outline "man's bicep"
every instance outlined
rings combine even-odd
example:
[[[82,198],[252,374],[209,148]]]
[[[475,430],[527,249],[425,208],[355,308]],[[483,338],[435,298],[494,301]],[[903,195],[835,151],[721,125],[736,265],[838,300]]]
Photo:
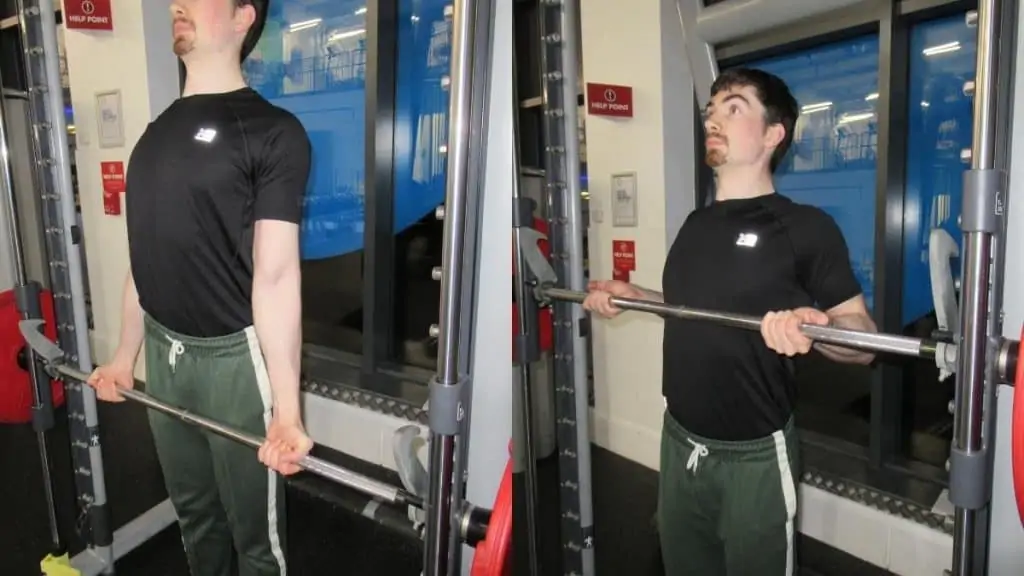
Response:
[[[301,222],[303,210],[304,198],[310,175],[312,151],[308,136],[300,123],[293,117],[289,117],[274,128],[262,149],[261,160],[257,165],[254,216],[256,220],[277,220],[294,223]]]
[[[862,295],[862,289],[852,269],[848,247],[841,230],[831,217],[823,213],[818,221],[808,230],[809,234],[804,243],[810,250],[809,256],[804,259],[806,289],[820,309],[829,310]]]

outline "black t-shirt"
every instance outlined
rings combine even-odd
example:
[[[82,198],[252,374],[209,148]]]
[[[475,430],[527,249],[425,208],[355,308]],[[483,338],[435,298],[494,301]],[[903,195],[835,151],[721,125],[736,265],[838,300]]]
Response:
[[[694,211],[686,220],[670,250],[662,276],[665,303],[762,317],[766,312],[812,306],[825,311],[860,294],[861,290],[851,268],[846,243],[835,221],[819,208],[798,204],[781,195],[773,194],[756,198],[721,201]],[[792,360],[769,349],[758,331],[727,327],[709,322],[665,319],[663,389],[669,412],[682,426],[697,435],[720,440],[747,440],[764,437],[783,427],[795,408],[795,368]]]
[[[266,219],[300,223],[311,160],[311,146],[305,130],[293,114],[272,104],[249,87],[227,93],[194,95],[178,99],[147,127],[131,155],[127,172],[126,215],[131,268],[143,310],[169,329],[197,337],[219,336],[239,331],[252,324],[253,247],[256,220]]]

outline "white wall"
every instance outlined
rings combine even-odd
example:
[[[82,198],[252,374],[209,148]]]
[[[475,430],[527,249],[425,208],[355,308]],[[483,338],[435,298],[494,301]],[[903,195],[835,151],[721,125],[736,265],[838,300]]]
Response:
[[[100,161],[123,161],[126,166],[132,149],[149,122],[173,100],[177,93],[176,60],[170,48],[170,15],[164,2],[115,2],[113,6],[114,32],[65,30],[65,46],[77,140],[77,163],[87,261],[95,327],[92,342],[95,363],[107,362],[117,345],[120,324],[123,283],[128,270],[128,254],[124,215],[104,215],[100,171]],[[96,92],[121,90],[125,144],[119,148],[100,148],[97,141]],[[144,365],[140,360],[137,372],[142,377]]]
[[[626,119],[586,116],[586,130],[591,219],[589,233],[591,279],[611,278],[612,272],[611,244],[613,240],[636,240],[637,269],[632,276],[632,282],[660,291],[662,267],[667,253],[666,208],[666,167],[690,161],[679,155],[684,150],[665,150],[666,135],[680,127],[667,124],[675,115],[664,110],[678,105],[676,98],[681,97],[685,106],[685,93],[663,94],[662,8],[659,0],[642,0],[631,3],[626,18],[618,0],[589,0],[580,3],[584,81],[632,86],[633,92],[634,118]],[[592,434],[596,444],[656,469],[663,403],[661,392],[661,351],[662,321],[649,315],[624,315],[613,321],[594,321],[593,328],[595,395]],[[612,228],[610,208],[610,175],[626,171],[637,172],[638,228]],[[689,195],[692,190],[674,189],[672,195]],[[692,116],[692,99],[686,111]]]

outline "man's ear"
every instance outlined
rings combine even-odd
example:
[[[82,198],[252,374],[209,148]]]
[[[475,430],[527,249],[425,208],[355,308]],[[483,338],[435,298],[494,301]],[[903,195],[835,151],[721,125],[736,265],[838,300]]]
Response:
[[[249,29],[254,25],[256,18],[256,12],[255,7],[251,4],[246,4],[235,9],[235,29],[237,33],[243,34],[247,34]]]
[[[779,146],[784,139],[786,132],[782,123],[768,124],[765,136],[765,146],[774,148]]]

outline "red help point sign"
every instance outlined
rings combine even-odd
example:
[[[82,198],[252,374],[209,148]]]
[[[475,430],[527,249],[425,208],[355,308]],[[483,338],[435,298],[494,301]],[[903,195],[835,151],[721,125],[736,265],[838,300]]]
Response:
[[[101,162],[101,170],[104,192],[108,192],[116,194],[124,193],[126,189],[124,166],[123,162],[117,161],[113,162]]]
[[[613,240],[613,269],[620,271],[636,271],[635,242],[631,240]]]
[[[113,31],[113,25],[111,0],[64,0],[63,20],[67,29],[96,30]]]
[[[620,117],[633,117],[632,87],[606,84],[587,83],[587,94],[588,112],[593,115]]]

